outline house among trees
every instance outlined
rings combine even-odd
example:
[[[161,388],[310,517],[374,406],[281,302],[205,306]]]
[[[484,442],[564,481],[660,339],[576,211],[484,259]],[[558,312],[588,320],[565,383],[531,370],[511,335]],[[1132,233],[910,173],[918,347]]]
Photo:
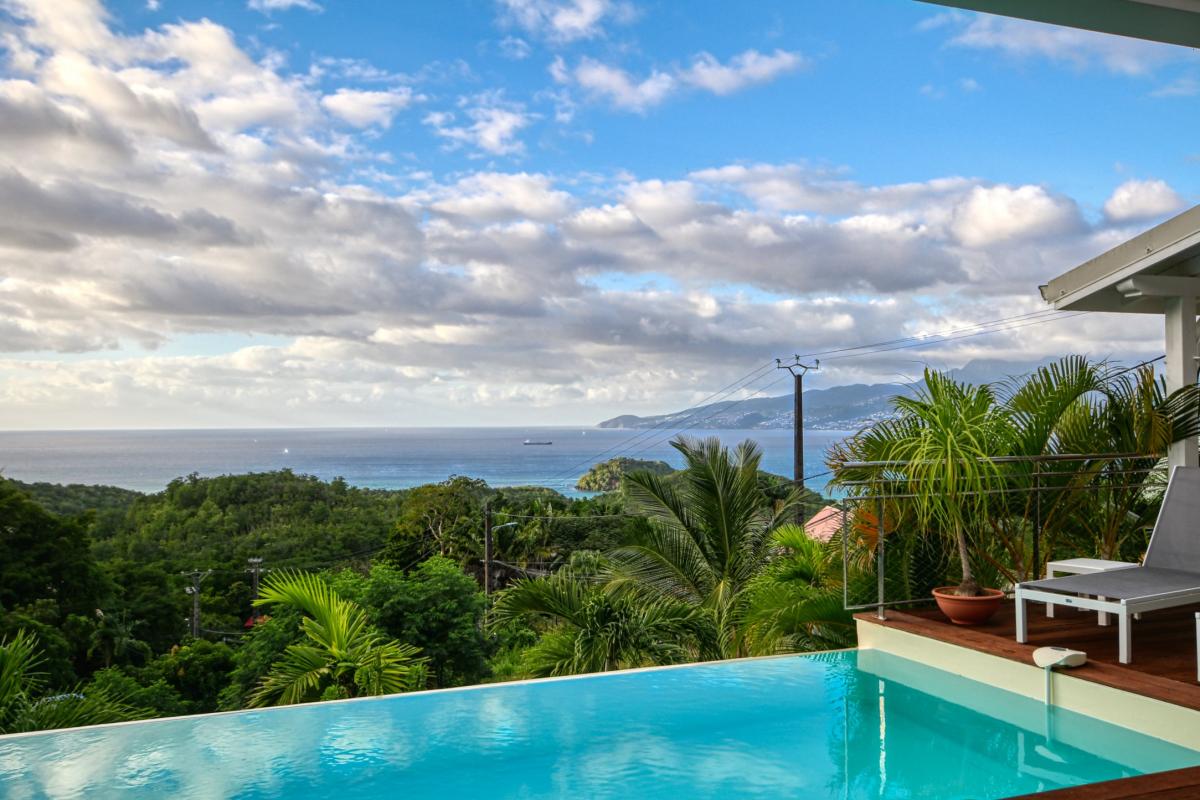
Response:
[[[805,525],[805,531],[813,539],[820,542],[829,542],[842,527],[844,522],[845,514],[841,509],[834,505],[827,505],[817,512]]]

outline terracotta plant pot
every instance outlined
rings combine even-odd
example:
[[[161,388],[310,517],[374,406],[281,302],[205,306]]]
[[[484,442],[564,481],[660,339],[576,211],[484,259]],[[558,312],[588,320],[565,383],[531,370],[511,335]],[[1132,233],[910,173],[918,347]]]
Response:
[[[933,589],[933,594],[941,611],[955,624],[964,625],[976,625],[984,623],[993,616],[1005,598],[1004,594],[1001,590],[984,588],[979,596],[956,596],[954,592],[956,587],[942,587]]]

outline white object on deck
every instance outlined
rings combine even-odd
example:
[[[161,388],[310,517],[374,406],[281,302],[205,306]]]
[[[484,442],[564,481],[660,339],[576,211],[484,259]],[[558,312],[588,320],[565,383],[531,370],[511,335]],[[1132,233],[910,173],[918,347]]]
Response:
[[[1139,566],[1135,563],[1091,558],[1072,558],[1047,563],[1045,578],[1056,578],[1058,573],[1067,574],[1088,574],[1116,569]],[[1109,623],[1108,614],[1103,611],[1098,611],[1098,624],[1106,627]],[[1055,604],[1047,602],[1046,607],[1046,618],[1053,618],[1055,614]]]
[[[1048,707],[1051,703],[1051,673],[1055,667],[1078,667],[1086,663],[1087,657],[1085,652],[1057,646],[1048,646],[1036,649],[1033,654],[1034,663],[1045,670],[1045,695],[1044,702]]]
[[[1077,667],[1086,663],[1087,657],[1085,652],[1057,646],[1049,646],[1036,649],[1033,654],[1034,663],[1040,668],[1069,667]]]

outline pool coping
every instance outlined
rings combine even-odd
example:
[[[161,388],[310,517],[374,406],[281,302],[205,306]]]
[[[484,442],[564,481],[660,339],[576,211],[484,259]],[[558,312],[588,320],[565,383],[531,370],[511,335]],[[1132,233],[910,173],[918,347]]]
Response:
[[[82,731],[99,731],[149,723],[161,723],[170,721],[203,719],[236,715],[255,714],[308,707],[384,700],[483,690],[494,688],[590,679],[601,679],[613,676],[749,662],[811,657],[823,654],[855,651],[860,648],[834,648],[836,649],[796,653],[788,653],[632,668],[580,674],[502,681],[388,694],[280,705],[158,717],[62,728],[46,729],[6,734],[0,734],[0,744],[14,739]]]

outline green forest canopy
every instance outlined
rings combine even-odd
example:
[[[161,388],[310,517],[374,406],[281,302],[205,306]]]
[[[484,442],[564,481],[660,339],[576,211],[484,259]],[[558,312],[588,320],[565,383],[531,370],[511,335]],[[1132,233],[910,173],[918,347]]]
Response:
[[[363,607],[373,628],[392,640],[418,648],[427,663],[429,686],[452,686],[527,675],[521,656],[545,631],[520,623],[489,627],[483,623],[488,602],[481,591],[484,507],[489,507],[496,525],[494,582],[498,590],[528,575],[551,573],[646,537],[648,520],[627,512],[627,499],[617,491],[574,500],[545,487],[493,487],[467,476],[405,490],[371,490],[284,471],[204,478],[192,475],[174,480],[160,493],[146,494],[105,486],[30,484],[0,478],[0,639],[24,630],[36,637],[47,692],[80,690],[118,699],[143,715],[169,715],[245,707],[255,686],[300,634],[299,612],[279,607],[255,621],[249,558],[261,558],[263,569],[305,571],[321,575],[342,596]],[[200,580],[200,638],[189,636],[193,572]],[[764,492],[777,497],[789,490],[788,480],[763,474]]]

